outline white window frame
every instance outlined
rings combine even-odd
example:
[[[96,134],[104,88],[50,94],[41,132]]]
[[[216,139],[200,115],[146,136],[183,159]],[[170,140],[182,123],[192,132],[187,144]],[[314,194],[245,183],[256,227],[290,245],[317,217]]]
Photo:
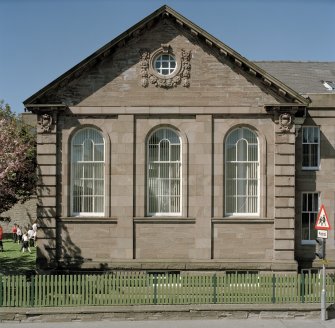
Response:
[[[147,215],[150,216],[182,216],[182,181],[183,183],[182,174],[182,140],[178,132],[171,128],[167,127],[163,127],[154,130],[150,135],[147,140],[147,144],[146,146],[147,150],[146,173],[146,179],[147,211]],[[151,164],[178,164],[179,163],[179,212],[161,212],[163,211],[154,212],[150,210],[151,206],[150,201],[151,197],[150,196],[150,174],[149,172]],[[167,140],[166,138],[159,140],[161,141],[157,144],[150,143],[153,136],[156,133],[161,130],[171,131],[178,137],[179,143],[179,161],[150,161],[150,145],[159,145],[163,140]],[[171,178],[171,170],[170,172],[171,167],[169,167],[169,176],[168,180],[171,182],[174,178]],[[169,206],[171,210],[171,199],[173,196],[170,192],[169,197]],[[169,158],[171,158],[171,143],[169,146]],[[169,188],[171,185],[169,182]],[[176,143],[172,145],[177,145]],[[158,154],[160,153],[158,149]],[[159,166],[159,170],[161,169]]]
[[[72,136],[71,141],[71,161],[70,165],[71,169],[71,175],[70,198],[70,202],[71,216],[83,217],[92,216],[100,217],[104,216],[105,204],[105,161],[106,153],[105,140],[102,134],[98,129],[90,127],[86,127],[79,130]],[[97,194],[93,191],[91,195],[82,195],[83,198],[92,198],[92,206],[94,209],[95,203],[95,197],[99,196],[103,198],[103,202],[102,206],[103,210],[102,212],[83,212],[85,211],[75,212],[74,209],[74,188],[75,180],[74,173],[76,164],[83,164],[82,166],[83,170],[80,176],[80,178],[76,180],[82,182],[86,180],[91,180],[94,191],[95,189],[95,181],[102,180],[100,177],[99,179],[94,177],[95,173],[94,166],[95,163],[103,164],[102,172],[103,171],[103,195]],[[75,162],[74,155],[74,146],[80,146],[84,147],[85,141],[91,141],[93,144],[93,160],[83,160]],[[76,138],[82,134],[86,133],[91,130],[99,134],[102,140],[102,143],[96,143],[91,139],[87,138],[83,140],[81,144],[80,143],[74,144]],[[103,160],[94,160],[95,154],[95,150],[94,146],[99,146],[97,145],[103,146]],[[87,164],[93,164],[92,171],[92,177],[85,177],[84,168]],[[81,157],[84,153],[84,150],[81,151]],[[83,203],[83,199],[81,199],[82,205]]]
[[[320,127],[318,126],[303,126],[302,129],[302,169],[305,170],[319,170],[320,166]],[[315,166],[310,165],[304,166],[303,159],[304,161],[304,145],[317,145],[317,155],[316,153],[317,159],[317,165]],[[304,135],[305,131],[308,131],[308,135],[310,135],[311,131],[313,131],[313,136],[316,130],[317,132],[317,142],[309,142],[311,141],[304,142]],[[308,152],[309,160],[310,163],[311,156],[310,149]]]
[[[303,231],[302,232],[303,224],[303,214],[307,213],[309,217],[309,237],[311,234],[311,230],[314,229],[315,223],[314,224],[312,223],[311,225],[311,214],[315,214],[315,220],[317,219],[318,211],[319,213],[320,203],[320,192],[302,192],[301,195],[301,230],[300,228],[301,234],[301,244],[304,245],[315,245],[316,241],[313,239],[302,239]],[[304,209],[304,195],[311,195],[309,194],[313,195],[317,194],[318,201],[317,208],[312,210],[313,211],[308,211],[308,203],[307,205],[307,209]],[[307,200],[308,202],[308,197]]]
[[[260,215],[260,145],[259,138],[255,131],[249,128],[245,127],[239,127],[232,130],[227,136],[225,142],[225,185],[225,216],[241,216],[256,217]],[[226,209],[228,208],[227,201],[229,196],[228,193],[228,188],[227,184],[228,180],[228,163],[244,163],[248,164],[253,163],[257,166],[256,170],[257,178],[257,193],[256,195],[257,199],[256,203],[257,211],[253,212],[230,212]],[[230,136],[234,133],[242,133],[237,131],[245,129],[248,130],[255,135],[257,142],[257,161],[237,161],[239,160],[232,161],[228,160],[228,153],[227,155],[228,147],[228,141]],[[236,210],[238,197],[237,192],[237,184],[235,187],[235,195],[230,198],[235,198],[235,208]],[[240,138],[235,144],[236,160],[237,158],[237,145],[239,141],[243,140],[248,143],[248,141],[244,138]],[[251,196],[247,194],[243,196],[245,196],[247,200]],[[236,185],[238,180],[236,177]],[[247,181],[251,180],[247,178]],[[237,165],[236,168],[237,171]]]
[[[166,53],[161,53],[155,58],[154,63],[154,68],[157,73],[162,76],[166,76],[167,77],[172,75],[176,72],[177,68],[177,63],[176,59],[173,55],[169,53],[165,54]],[[167,70],[168,72],[168,74],[166,74],[162,73],[163,70]],[[163,56],[169,56],[168,59],[163,59]],[[167,64],[167,67],[163,67],[164,62],[165,63]],[[171,63],[174,63],[174,67],[171,67]],[[157,62],[159,65],[159,67],[157,67]]]

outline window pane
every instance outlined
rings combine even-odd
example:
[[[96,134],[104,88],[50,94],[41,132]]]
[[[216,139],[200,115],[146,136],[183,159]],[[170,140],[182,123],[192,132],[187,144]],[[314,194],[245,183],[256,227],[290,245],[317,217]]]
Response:
[[[318,146],[317,144],[314,144],[310,145],[310,156],[311,160],[310,162],[310,166],[314,167],[318,166]]]
[[[245,196],[246,194],[246,192],[247,180],[243,179],[244,180],[241,179],[237,180],[237,195],[240,195]]]
[[[305,168],[317,168],[319,165],[320,131],[319,127],[303,127],[302,138],[302,166]]]
[[[177,179],[171,181],[171,195],[176,196],[180,196],[180,181]]]
[[[302,196],[303,202],[302,207],[302,211],[307,211],[307,194],[303,194],[303,198]]]
[[[303,155],[302,164],[305,168],[306,167],[310,166],[309,157],[310,159],[309,146],[308,144],[304,144],[303,147]]]
[[[226,147],[226,161],[235,161],[236,159],[236,152],[235,145],[229,145],[229,143]]]
[[[84,161],[93,161],[93,144],[92,140],[85,140],[84,145]]]
[[[104,181],[102,180],[98,180],[94,181],[94,194],[97,195],[103,195],[104,193]]]
[[[180,199],[181,195],[181,155],[180,138],[173,130],[164,128],[156,131],[152,134],[148,141],[148,151],[149,153],[147,167],[148,184],[147,182],[148,206],[148,210],[149,214],[164,213],[180,213],[181,209],[181,203]]]
[[[94,166],[94,179],[103,179],[104,175],[104,167],[103,163],[95,163]]]
[[[309,215],[307,213],[303,213],[302,216],[302,239],[304,240],[308,240],[310,239],[309,232],[310,225],[309,224]]]
[[[237,199],[237,207],[236,212],[239,213],[247,213],[246,204],[246,202],[247,198],[245,197],[238,196]]]
[[[174,163],[170,165],[171,170],[170,171],[171,178],[180,178],[180,164],[178,163]]]
[[[71,144],[72,160],[71,181],[72,211],[74,214],[89,213],[102,213],[104,204],[104,140],[100,132],[91,128],[86,128],[77,132],[72,139]],[[99,194],[99,198],[95,196]]]
[[[225,150],[225,156],[226,160],[225,167],[225,183],[226,213],[231,214],[237,213],[248,214],[254,214],[258,213],[258,202],[259,192],[258,188],[259,180],[258,143],[258,139],[256,134],[248,128],[239,128],[232,131],[226,139]]]
[[[95,145],[95,155],[94,153],[95,157],[94,160],[97,161],[104,161],[104,145],[98,144],[99,145]]]
[[[237,144],[237,161],[247,161],[247,142],[244,140],[239,140]]]
[[[248,155],[249,161],[258,161],[258,145],[250,144],[248,150]]]
[[[237,171],[236,168],[237,164],[231,163],[227,163],[226,166],[226,177],[227,179],[231,179],[236,178]]]
[[[149,145],[149,162],[156,161],[158,161],[159,157],[158,159],[158,149],[159,149],[158,145]]]
[[[95,202],[94,207],[95,205],[94,211],[98,213],[101,212],[101,213],[104,212],[103,205],[104,207],[104,198],[102,197],[95,197]]]
[[[180,146],[178,145],[171,145],[171,161],[180,161]]]
[[[93,178],[93,164],[89,163],[87,164],[83,164],[84,172],[84,176],[82,177],[87,178]]]
[[[303,128],[303,143],[307,143],[308,141],[308,128]]]
[[[169,161],[169,153],[170,145],[169,141],[165,140],[163,140],[160,144],[160,161]]]
[[[318,212],[319,204],[318,206],[319,200],[319,193],[302,193],[302,205],[301,222],[302,240],[315,240],[317,232],[314,228]]]
[[[247,164],[243,163],[238,163],[237,166],[237,178],[247,178]]]
[[[81,157],[82,155],[82,146],[80,145],[74,145],[73,148],[72,155],[72,159],[74,162],[79,161],[83,160],[82,159]]]

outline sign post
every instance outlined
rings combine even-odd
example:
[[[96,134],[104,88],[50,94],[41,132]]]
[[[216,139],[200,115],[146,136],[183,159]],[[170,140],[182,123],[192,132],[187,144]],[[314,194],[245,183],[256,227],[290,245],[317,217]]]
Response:
[[[326,279],[325,264],[323,261],[322,272],[322,283],[321,300],[321,320],[324,321],[326,320],[326,282],[325,284]]]
[[[318,231],[316,240],[320,247],[320,250],[316,254],[319,258],[323,260],[322,271],[322,281],[321,302],[321,320],[324,321],[326,320],[326,279],[325,262],[326,240],[328,237],[328,232],[331,228],[329,220],[323,204],[321,206],[315,226],[315,229]]]

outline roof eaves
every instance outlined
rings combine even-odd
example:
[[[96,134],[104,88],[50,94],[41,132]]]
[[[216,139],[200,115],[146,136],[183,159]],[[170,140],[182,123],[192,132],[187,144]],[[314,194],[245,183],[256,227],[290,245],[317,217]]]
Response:
[[[25,106],[32,103],[39,97],[55,86],[65,81],[73,75],[78,74],[85,67],[90,64],[94,64],[97,59],[102,55],[107,56],[113,47],[119,44],[122,45],[125,43],[125,39],[131,37],[134,33],[147,25],[151,21],[158,16],[167,11],[167,6],[164,5],[148,16],[143,19],[139,22],[106,44],[74,66],[31,96],[24,101],[23,103]]]
[[[211,46],[216,45],[221,55],[231,58],[238,66],[246,71],[251,74],[261,79],[263,83],[269,86],[275,86],[275,91],[283,97],[288,95],[295,101],[302,104],[307,105],[310,101],[288,86],[274,77],[252,62],[247,59],[231,48],[183,16],[166,5],[166,11],[175,17],[177,21],[180,25],[186,25],[190,30],[192,34],[200,35],[206,41],[207,45]]]
[[[174,17],[177,23],[182,26],[186,26],[192,34],[202,38],[208,46],[217,48],[220,54],[231,60],[236,65],[246,72],[259,79],[267,86],[271,88],[283,97],[295,102],[301,103],[307,105],[310,101],[262,69],[210,34],[189,20],[166,5],[164,5],[148,16],[99,49],[43,88],[23,102],[26,105],[33,103],[37,98],[41,96],[56,85],[67,82],[70,77],[77,74],[79,75],[81,70],[88,65],[92,65],[102,56],[108,55],[115,46],[119,45],[121,46],[125,44],[127,38],[129,39],[144,27],[153,23],[153,20],[163,14]]]

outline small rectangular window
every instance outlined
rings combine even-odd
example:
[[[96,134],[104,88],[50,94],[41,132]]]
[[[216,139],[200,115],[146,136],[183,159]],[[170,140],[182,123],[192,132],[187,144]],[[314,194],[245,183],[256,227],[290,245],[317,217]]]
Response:
[[[315,170],[319,169],[320,147],[320,131],[319,127],[313,127],[303,127],[302,130],[302,168],[308,170]]]
[[[305,192],[307,193],[302,193],[302,203],[301,218],[302,244],[314,244],[317,233],[315,229],[314,229],[319,209],[319,193],[317,192],[309,193]]]

